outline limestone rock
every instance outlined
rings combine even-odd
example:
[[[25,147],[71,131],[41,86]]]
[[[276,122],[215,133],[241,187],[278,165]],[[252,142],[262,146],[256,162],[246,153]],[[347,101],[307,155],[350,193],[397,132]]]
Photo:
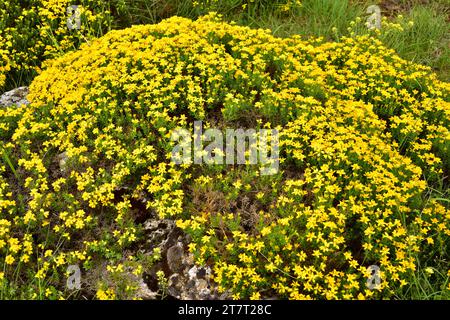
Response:
[[[0,107],[3,106],[15,106],[19,107],[23,105],[27,105],[30,103],[27,99],[28,91],[28,87],[20,87],[4,93],[0,96]]]
[[[177,241],[176,235],[177,231],[176,230],[175,224],[172,220],[164,219],[153,218],[145,221],[143,226],[146,237],[146,242],[149,249],[153,249],[158,246],[163,252],[167,251],[169,247],[173,245]]]
[[[139,288],[137,294],[137,298],[139,298],[145,300],[154,300],[158,298],[158,293],[153,291],[149,289],[148,285],[145,283],[143,279],[140,279],[139,284]]]
[[[145,276],[144,280],[148,286],[149,290],[155,292],[159,290],[159,286],[156,273],[161,270],[165,273],[165,276],[168,280],[167,294],[170,298],[186,300],[202,300],[227,299],[230,297],[229,293],[219,294],[216,285],[212,279],[212,269],[208,266],[200,266],[196,265],[192,254],[188,252],[188,246],[190,239],[181,229],[177,228],[173,220],[167,219],[160,219],[154,217],[146,220],[143,224],[144,232],[147,239],[143,249],[146,253],[156,248],[160,248],[161,252],[162,260],[157,262]]]
[[[183,267],[183,262],[184,250],[181,244],[177,243],[169,248],[167,251],[167,262],[169,267],[172,272],[177,273],[181,271]]]
[[[223,295],[219,296],[216,285],[212,280],[212,270],[208,267],[204,267],[193,264],[193,259],[191,255],[185,253],[180,257],[180,246],[170,248],[176,252],[177,258],[176,258],[179,265],[177,268],[178,272],[171,275],[168,282],[168,292],[173,298],[185,300],[203,300],[226,299],[227,297]]]

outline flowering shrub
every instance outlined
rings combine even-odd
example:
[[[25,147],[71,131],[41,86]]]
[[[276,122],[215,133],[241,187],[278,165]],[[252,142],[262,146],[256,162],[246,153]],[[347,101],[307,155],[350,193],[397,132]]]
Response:
[[[142,25],[110,33],[50,62],[30,86],[30,107],[0,109],[0,138],[5,160],[0,167],[0,259],[3,296],[19,291],[23,297],[44,298],[66,297],[64,273],[68,264],[81,264],[87,274],[106,264],[110,280],[130,269],[139,274],[145,271],[145,260],[135,253],[142,235],[140,223],[153,215],[177,220],[177,225],[192,237],[189,248],[198,263],[213,266],[214,280],[222,291],[229,290],[235,298],[260,298],[270,296],[295,299],[389,298],[397,294],[411,281],[422,253],[431,252],[449,253],[450,215],[448,203],[426,197],[427,184],[439,183],[449,171],[450,123],[449,84],[438,81],[430,69],[404,61],[370,37],[343,38],[335,43],[295,38],[275,38],[269,32],[224,23],[214,13],[196,21],[174,17],[155,25]],[[223,127],[277,128],[280,132],[281,161],[279,174],[261,177],[256,166],[217,166],[176,165],[171,162],[171,132],[180,127],[189,128],[195,119]],[[134,297],[134,285],[115,286],[106,281],[97,283],[97,298]],[[380,266],[382,285],[375,290],[366,289],[367,266]]]

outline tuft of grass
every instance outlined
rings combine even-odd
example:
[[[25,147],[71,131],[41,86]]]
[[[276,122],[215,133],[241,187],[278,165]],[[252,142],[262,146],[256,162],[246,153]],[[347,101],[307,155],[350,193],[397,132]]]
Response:
[[[119,29],[128,26],[139,24],[155,24],[166,18],[176,15],[191,18],[196,18],[198,15],[191,1],[181,0],[113,0],[112,3],[111,8],[117,10],[113,13],[115,17],[114,24],[115,28]]]
[[[353,4],[347,0],[333,1],[335,0],[304,0],[300,16],[298,17],[297,22],[299,26],[296,32],[302,35],[310,36],[323,37],[331,40],[336,32],[332,29],[336,27],[338,35],[344,35],[349,24],[352,21],[363,14],[364,8],[357,4]]]
[[[6,163],[16,178],[18,178],[18,175],[14,165],[13,165],[12,161],[9,156],[8,152],[1,146],[0,147],[0,153],[4,162]]]
[[[332,29],[335,27],[340,35],[344,35],[350,22],[363,13],[363,7],[358,4],[353,4],[348,0],[342,0],[338,1],[330,0],[303,0],[301,7],[288,13],[281,14],[268,8],[262,11],[263,14],[255,15],[235,15],[227,18],[252,27],[271,29],[274,35],[283,37],[287,37],[292,35],[297,34],[307,37],[323,37],[329,40],[333,39],[336,32]]]
[[[381,39],[388,47],[392,48],[402,57],[413,62],[430,66],[438,72],[441,78],[446,81],[450,81],[450,50],[449,52],[450,40],[449,25],[447,20],[448,16],[443,12],[436,12],[437,8],[421,5],[412,8],[410,11],[405,13],[405,18],[414,22],[413,27],[400,33],[385,35]]]

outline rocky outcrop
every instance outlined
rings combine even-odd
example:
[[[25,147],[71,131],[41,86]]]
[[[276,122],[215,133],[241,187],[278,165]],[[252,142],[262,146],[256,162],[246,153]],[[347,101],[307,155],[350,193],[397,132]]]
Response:
[[[210,267],[206,266],[199,266],[195,264],[193,255],[188,252],[187,247],[189,239],[180,229],[176,227],[173,221],[167,219],[161,220],[156,218],[147,220],[144,224],[144,228],[147,241],[145,246],[152,250],[156,247],[161,248],[162,257],[162,261],[154,265],[153,269],[144,277],[145,283],[150,290],[156,291],[158,288],[156,271],[163,270],[168,281],[167,293],[169,298],[187,300],[203,300],[224,299],[228,298],[227,294],[219,294],[217,290],[217,286],[212,280],[212,271]],[[150,297],[153,295],[146,295]]]
[[[19,107],[23,105],[27,105],[30,103],[27,99],[28,91],[28,87],[20,87],[4,93],[0,96],[0,107],[5,106],[3,107],[12,106],[16,105],[15,106]]]

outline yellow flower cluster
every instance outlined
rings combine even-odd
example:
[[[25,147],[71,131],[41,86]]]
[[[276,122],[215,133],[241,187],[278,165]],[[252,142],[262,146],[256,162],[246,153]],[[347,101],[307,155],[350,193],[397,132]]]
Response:
[[[105,290],[101,289],[98,289],[96,294],[96,298],[100,300],[113,300],[116,298],[114,290],[110,288],[109,288]]]
[[[64,285],[59,276],[68,264],[80,263],[88,273],[98,265],[109,265],[108,273],[121,274],[124,252],[134,251],[142,234],[139,224],[155,212],[160,218],[177,218],[177,225],[191,236],[190,250],[199,264],[213,264],[215,281],[221,290],[230,290],[235,298],[259,298],[273,295],[294,299],[390,298],[407,285],[417,268],[416,256],[436,248],[448,250],[450,231],[450,210],[444,201],[426,199],[428,184],[437,183],[449,172],[450,122],[449,84],[438,81],[429,69],[403,60],[370,37],[344,38],[336,44],[316,39],[306,41],[298,37],[283,39],[273,37],[267,30],[256,30],[222,22],[217,15],[212,14],[194,21],[176,16],[155,25],[143,25],[112,32],[52,61],[30,86],[29,107],[0,109],[0,135],[5,161],[0,167],[0,265],[4,265],[3,286],[13,287],[18,276],[28,286],[26,293],[44,298],[46,289],[65,297]],[[209,126],[230,127],[277,128],[280,132],[280,171],[272,176],[261,176],[257,167],[176,165],[170,162],[172,148],[171,133],[179,127],[190,128],[193,120],[204,120]],[[382,283],[375,291],[365,287],[370,264],[380,266]],[[102,299],[118,297],[109,283],[91,295]]]
[[[85,0],[76,2],[69,0],[32,0],[24,2],[17,0],[3,0],[0,4],[0,89],[3,87],[6,73],[11,77],[13,82],[20,82],[29,75],[34,76],[45,59],[54,57],[78,47],[81,43],[94,36],[101,34],[101,30],[106,28],[111,19],[111,15],[104,1],[100,0]],[[70,30],[67,25],[68,15],[67,8],[75,3],[79,5],[81,17],[81,28],[77,30]]]
[[[6,78],[6,75],[7,73],[10,69],[9,59],[7,53],[8,55],[8,51],[4,50],[5,49],[0,49],[0,88],[4,86]],[[4,41],[2,37],[0,35],[0,43]]]

